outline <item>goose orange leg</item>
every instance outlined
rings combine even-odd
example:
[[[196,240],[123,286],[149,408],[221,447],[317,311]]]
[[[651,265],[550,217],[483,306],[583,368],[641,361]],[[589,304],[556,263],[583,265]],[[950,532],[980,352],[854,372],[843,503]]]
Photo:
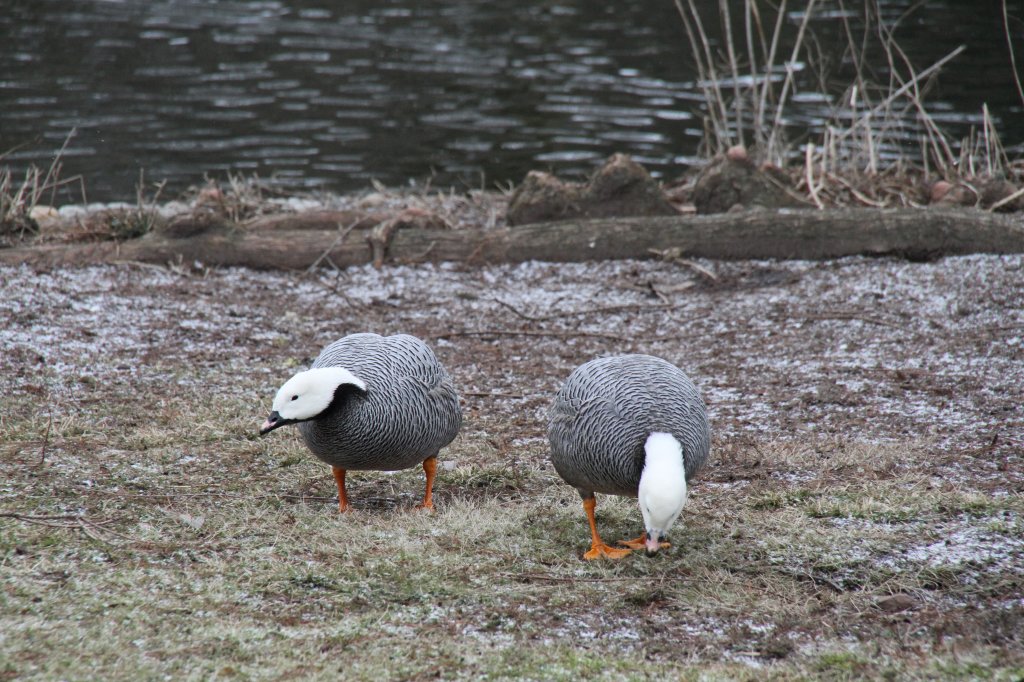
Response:
[[[597,531],[595,515],[596,502],[596,498],[592,496],[583,500],[583,505],[587,516],[592,538],[592,544],[590,550],[583,555],[584,559],[589,560],[596,559],[603,556],[613,559],[622,558],[630,554],[632,550],[628,549],[619,549],[606,545],[601,539]]]
[[[422,464],[426,477],[426,484],[424,498],[422,503],[417,507],[422,509],[433,510],[432,497],[432,489],[436,474],[437,464],[437,459],[435,455],[426,459]]]
[[[349,505],[346,494],[345,483],[346,470],[340,467],[332,466],[332,471],[337,485],[339,504],[339,512],[345,512],[349,511]]]

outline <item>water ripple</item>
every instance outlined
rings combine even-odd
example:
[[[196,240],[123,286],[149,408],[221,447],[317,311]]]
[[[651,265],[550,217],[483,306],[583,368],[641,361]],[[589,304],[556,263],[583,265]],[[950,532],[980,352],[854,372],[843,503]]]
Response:
[[[0,17],[0,155],[20,173],[30,162],[46,168],[72,127],[79,131],[66,155],[65,174],[84,174],[91,199],[133,199],[140,163],[150,178],[168,179],[168,192],[201,182],[205,173],[239,168],[277,177],[287,188],[363,189],[371,177],[399,186],[412,177],[432,177],[435,184],[459,184],[462,175],[491,182],[519,181],[529,169],[542,167],[579,178],[613,152],[628,151],[660,175],[676,174],[694,161],[702,134],[703,89],[688,67],[691,56],[672,3],[579,4],[526,3],[514,12],[493,4],[456,0],[438,5],[409,2],[287,3],[282,0],[130,0],[84,3],[71,0],[8,0]],[[950,0],[936,0],[918,18],[904,46],[914,64],[928,64],[946,53],[949,43],[969,43],[960,71],[955,61],[943,71],[931,118],[961,135],[982,123],[980,101],[987,99],[1009,150],[1024,148],[1024,118],[1007,75],[1004,37],[990,35],[994,14]],[[798,138],[835,120],[837,103],[822,94],[805,68],[785,118]],[[842,21],[856,19],[830,7],[814,21],[823,45],[842,42]],[[901,143],[916,144],[920,133],[913,115],[893,126],[882,154],[897,154]],[[904,10],[895,0],[881,0],[885,16],[896,17]],[[854,121],[861,112],[837,112],[841,120]],[[716,0],[698,0],[711,11]]]

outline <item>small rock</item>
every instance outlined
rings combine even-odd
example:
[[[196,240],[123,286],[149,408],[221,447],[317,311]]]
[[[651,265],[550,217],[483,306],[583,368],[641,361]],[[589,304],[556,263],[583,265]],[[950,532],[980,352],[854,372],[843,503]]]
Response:
[[[745,147],[741,145],[736,145],[729,148],[726,152],[726,158],[732,161],[748,161],[748,153]]]
[[[191,212],[191,206],[185,202],[179,201],[168,201],[167,203],[157,206],[155,209],[158,214],[165,219],[170,219],[178,216],[187,214]]]
[[[132,204],[125,202],[117,202],[101,203],[96,202],[85,205],[86,210],[90,213],[131,210],[137,208],[137,204]]]
[[[933,185],[931,194],[932,198],[932,203],[936,205],[955,206],[973,206],[977,203],[978,197],[977,193],[969,187],[963,184],[955,184],[940,180]]]
[[[296,212],[303,212],[323,209],[322,202],[317,200],[299,197],[290,197],[284,200],[283,205],[287,208]]]
[[[930,191],[930,199],[931,203],[936,203],[942,200],[950,191],[953,187],[953,184],[945,180],[938,180],[932,184]]]
[[[60,213],[55,207],[49,206],[37,205],[30,210],[28,216],[31,221],[34,221],[40,230],[45,230],[49,227],[59,225],[62,221]]]
[[[70,219],[83,217],[89,212],[84,206],[75,204],[73,205],[69,204],[60,207],[59,212],[62,218]]]
[[[897,613],[915,608],[919,604],[912,596],[902,593],[901,593],[878,599],[875,604],[877,608],[887,613]]]
[[[359,203],[360,207],[367,208],[371,208],[387,204],[390,200],[388,196],[380,192],[374,192],[369,194],[368,194],[361,199]]]
[[[55,218],[59,218],[60,213],[56,208],[46,205],[35,205],[29,212],[29,217],[37,221]]]

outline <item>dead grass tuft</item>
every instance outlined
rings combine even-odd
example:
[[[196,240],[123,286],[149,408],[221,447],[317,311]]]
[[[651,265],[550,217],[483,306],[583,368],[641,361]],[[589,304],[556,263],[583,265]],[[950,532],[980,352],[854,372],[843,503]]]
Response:
[[[47,196],[52,206],[58,189],[76,183],[80,184],[84,201],[84,185],[80,176],[61,178],[64,152],[77,131],[72,128],[61,147],[56,153],[50,167],[44,171],[33,165],[27,169],[23,178],[16,178],[9,167],[2,165],[6,157],[15,150],[0,153],[0,248],[12,245],[38,234],[40,230],[36,215],[36,210]]]

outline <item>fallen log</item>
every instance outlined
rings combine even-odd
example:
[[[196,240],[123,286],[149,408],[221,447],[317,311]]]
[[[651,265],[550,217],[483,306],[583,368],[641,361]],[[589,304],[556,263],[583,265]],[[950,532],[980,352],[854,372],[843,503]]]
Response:
[[[385,263],[441,262],[491,263],[542,260],[558,262],[651,257],[652,252],[670,250],[681,256],[728,259],[827,259],[851,255],[896,256],[916,260],[971,253],[1024,253],[1024,221],[1019,216],[956,208],[902,209],[849,208],[824,211],[797,209],[757,210],[716,215],[585,219],[490,229],[397,229],[383,252]],[[204,265],[250,267],[260,269],[305,269],[318,262],[344,267],[372,262],[374,257],[365,223],[354,229],[305,229],[299,213],[269,229],[248,230],[243,226],[221,226],[183,238],[155,232],[131,241],[18,247],[0,250],[0,262],[46,266],[127,260],[154,263],[201,261]]]

